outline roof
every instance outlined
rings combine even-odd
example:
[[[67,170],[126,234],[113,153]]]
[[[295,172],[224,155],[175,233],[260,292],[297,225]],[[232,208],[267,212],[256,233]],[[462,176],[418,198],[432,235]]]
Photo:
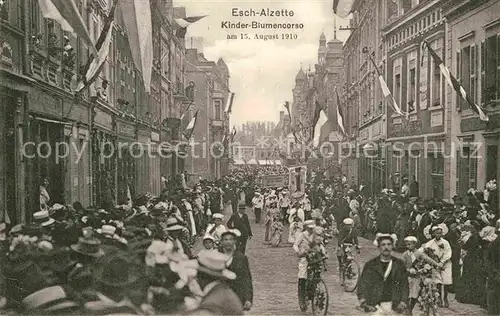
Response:
[[[246,164],[252,165],[256,165],[258,164],[257,160],[253,159],[251,159],[245,163],[248,163]]]
[[[235,159],[234,161],[234,165],[243,165],[245,164],[244,160],[239,159]]]
[[[301,67],[295,78],[296,82],[298,80],[307,80],[307,77],[305,73]]]

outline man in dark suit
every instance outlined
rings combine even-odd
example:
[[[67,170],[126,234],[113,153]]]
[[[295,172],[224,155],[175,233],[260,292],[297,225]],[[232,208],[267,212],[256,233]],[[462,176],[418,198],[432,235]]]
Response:
[[[395,236],[386,234],[380,234],[377,238],[377,243],[380,251],[380,255],[368,261],[364,267],[358,285],[357,295],[360,302],[360,306],[367,312],[373,312],[378,311],[379,315],[391,315],[406,312],[407,308],[406,301],[408,300],[409,290],[408,278],[405,265],[402,260],[392,256],[392,252],[395,240]]]
[[[247,311],[251,309],[253,302],[253,288],[252,277],[249,266],[248,258],[243,254],[235,250],[236,248],[236,239],[239,232],[236,230],[229,230],[222,234],[220,251],[228,256],[227,268],[236,274],[236,278],[233,280],[229,280],[225,281],[238,297],[243,305],[243,309]]]
[[[231,229],[236,229],[240,231],[241,235],[238,240],[237,250],[244,254],[245,254],[246,248],[247,240],[252,238],[252,233],[248,217],[246,213],[246,205],[242,203],[239,206],[238,212],[234,213],[227,222],[226,226]]]

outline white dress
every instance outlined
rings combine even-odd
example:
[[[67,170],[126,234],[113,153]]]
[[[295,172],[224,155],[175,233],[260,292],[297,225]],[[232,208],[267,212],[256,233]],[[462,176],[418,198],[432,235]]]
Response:
[[[310,249],[310,245],[313,240],[313,236],[306,231],[297,234],[297,238],[293,246],[293,250],[299,255],[306,253]],[[298,278],[303,279],[307,278],[307,257],[300,257],[298,263]]]
[[[434,239],[429,241],[425,244],[423,248],[429,248],[433,249],[435,253],[440,259],[439,263],[444,263],[444,269],[442,270],[433,269],[433,276],[432,278],[435,283],[447,285],[452,285],[452,264],[451,262],[452,250],[448,241],[442,238],[438,241]]]

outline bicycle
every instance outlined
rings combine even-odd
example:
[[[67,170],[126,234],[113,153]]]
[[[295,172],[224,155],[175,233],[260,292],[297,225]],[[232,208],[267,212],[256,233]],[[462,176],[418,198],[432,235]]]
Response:
[[[360,266],[354,258],[352,253],[352,249],[354,245],[350,243],[344,243],[340,246],[344,248],[343,262],[339,268],[339,275],[341,282],[341,284],[346,292],[354,292],[357,287],[357,282],[359,278],[360,274]]]
[[[299,305],[302,312],[307,311],[307,303],[310,299],[311,302],[313,315],[318,316],[323,316],[327,315],[329,303],[329,293],[325,282],[321,277],[321,271],[327,271],[326,266],[326,256],[320,259],[310,258],[308,255],[308,261],[306,289],[306,293],[298,293],[299,299]]]

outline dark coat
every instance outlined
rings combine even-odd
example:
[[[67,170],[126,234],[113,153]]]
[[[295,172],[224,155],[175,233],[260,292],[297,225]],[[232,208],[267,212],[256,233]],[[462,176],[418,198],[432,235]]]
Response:
[[[368,261],[365,265],[358,283],[357,295],[360,300],[365,299],[367,305],[374,306],[378,305],[381,301],[383,292],[384,282],[384,278],[383,278],[385,271],[383,271],[380,261],[380,257],[376,257]],[[406,302],[409,295],[409,288],[407,272],[403,261],[395,257],[392,257],[393,262],[391,274],[393,283],[392,286],[392,306],[394,310],[401,302]]]
[[[248,216],[247,214],[243,214],[242,218],[238,213],[234,213],[230,218],[227,223],[227,227],[233,229],[238,229],[241,233],[241,237],[239,238],[247,238],[253,235],[252,234],[252,233],[249,221]]]
[[[236,274],[236,280],[228,280],[226,281],[229,286],[236,294],[240,299],[243,305],[247,301],[253,302],[253,288],[251,271],[250,271],[248,259],[246,256],[236,251],[233,256],[232,262],[228,267],[228,269]]]

